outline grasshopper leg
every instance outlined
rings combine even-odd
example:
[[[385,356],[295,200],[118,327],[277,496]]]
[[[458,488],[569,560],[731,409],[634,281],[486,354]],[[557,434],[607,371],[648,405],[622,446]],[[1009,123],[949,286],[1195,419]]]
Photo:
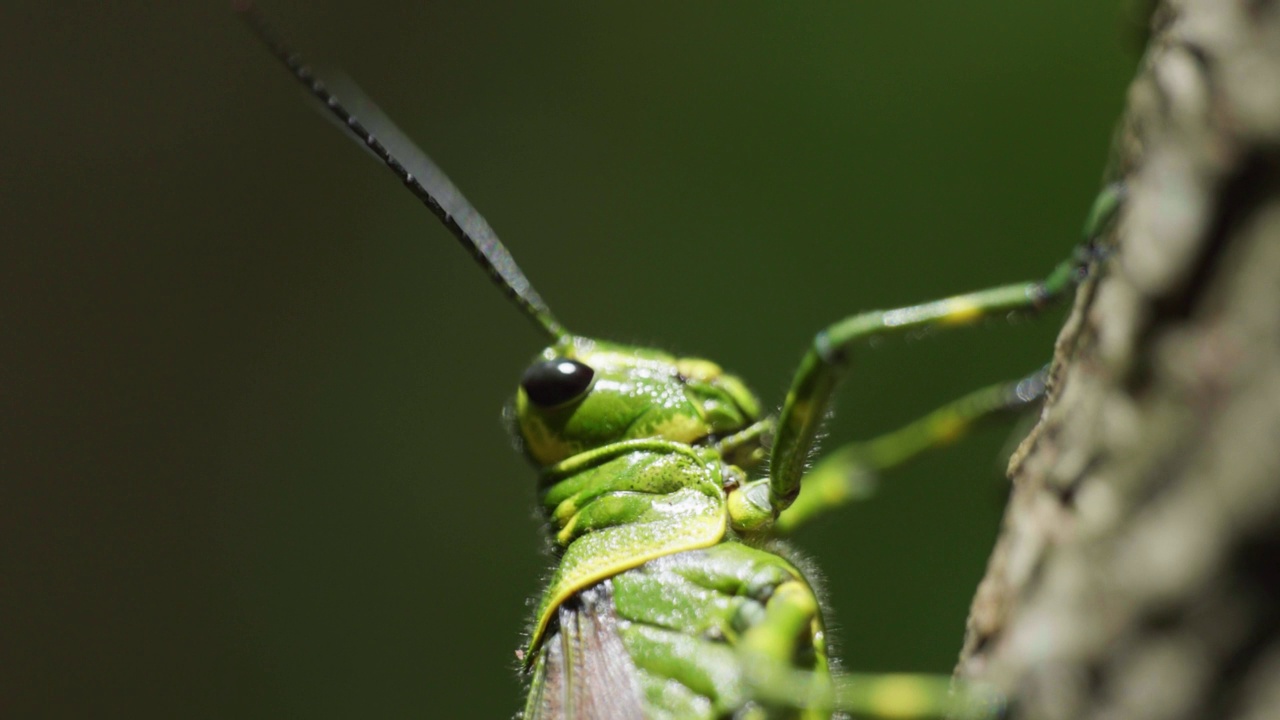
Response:
[[[1092,262],[1098,257],[1097,238],[1116,215],[1124,194],[1122,186],[1114,185],[1105,189],[1096,199],[1085,226],[1086,240],[1069,259],[1062,262],[1041,280],[1006,285],[897,309],[869,311],[850,316],[820,331],[802,359],[780,413],[770,461],[769,500],[775,514],[787,509],[799,495],[805,463],[815,444],[822,421],[854,348],[873,339],[933,329],[964,326],[990,316],[1041,311],[1067,295],[1083,280]]]
[[[847,674],[831,671],[820,603],[805,577],[795,566],[771,552],[732,542],[658,558],[611,579],[619,635],[634,663],[637,680],[653,717],[751,720],[769,718],[825,720],[836,711],[856,713],[860,717],[927,718],[952,713],[955,718],[991,718],[998,702],[970,691],[955,688],[946,676],[913,674]]]
[[[975,720],[997,717],[1002,704],[997,696],[954,684],[948,676],[924,674],[831,674],[798,668],[792,660],[797,648],[797,639],[822,630],[817,597],[804,580],[792,579],[774,586],[759,620],[742,634],[737,650],[746,685],[753,700],[768,711],[759,713],[759,717],[775,717],[828,718],[834,710],[872,718],[965,718]]]
[[[774,531],[781,535],[789,534],[812,519],[847,504],[871,496],[882,472],[906,463],[924,453],[953,443],[977,426],[1002,419],[1036,404],[1043,396],[1048,371],[1047,366],[1019,380],[991,385],[963,396],[902,427],[869,440],[849,443],[824,456],[802,479],[805,491],[775,522]]]

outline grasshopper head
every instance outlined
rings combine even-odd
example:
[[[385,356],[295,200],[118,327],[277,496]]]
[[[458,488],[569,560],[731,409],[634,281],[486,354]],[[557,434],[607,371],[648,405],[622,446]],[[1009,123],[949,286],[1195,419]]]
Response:
[[[747,427],[759,417],[759,401],[737,377],[726,373],[713,362],[692,358],[678,358],[658,350],[608,343],[573,336],[546,349],[525,372],[515,400],[516,425],[529,457],[540,466],[547,466],[581,452],[624,440],[651,438],[691,443],[724,437]]]

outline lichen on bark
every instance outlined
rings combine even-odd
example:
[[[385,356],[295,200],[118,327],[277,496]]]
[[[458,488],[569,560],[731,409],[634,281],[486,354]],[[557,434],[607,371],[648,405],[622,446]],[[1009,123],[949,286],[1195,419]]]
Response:
[[[1057,344],[1050,394],[1040,421],[1011,460],[1012,493],[999,539],[973,603],[957,676],[993,685],[1009,698],[1011,717],[1056,720],[1092,718],[1280,718],[1280,3],[1260,0],[1168,0],[1156,6],[1148,48],[1132,86],[1115,142],[1112,178],[1125,181],[1128,198],[1106,241],[1112,250],[1082,288]]]

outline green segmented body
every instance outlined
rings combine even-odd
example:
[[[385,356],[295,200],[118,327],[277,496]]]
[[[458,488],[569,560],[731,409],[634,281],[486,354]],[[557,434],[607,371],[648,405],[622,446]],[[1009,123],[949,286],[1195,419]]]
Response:
[[[742,659],[748,655],[746,634],[768,622],[771,629],[797,630],[789,667],[825,679],[829,666],[821,617],[805,608],[817,608],[817,599],[799,571],[776,554],[731,541],[700,550],[681,552],[644,563],[589,588],[581,594],[590,598],[559,609],[555,630],[547,636],[534,661],[525,718],[596,717],[629,717],[700,720],[729,717],[753,704],[761,705]],[[789,602],[794,621],[786,624],[776,608],[772,620],[765,620],[774,593],[793,596]],[[593,704],[592,689],[609,687],[609,715],[601,715]],[[820,718],[829,713],[795,708],[777,710],[773,716]],[[565,682],[563,668],[575,664],[574,651],[582,681]],[[602,640],[582,631],[584,622],[597,623]]]
[[[592,385],[572,401],[544,409],[531,401],[523,387],[517,399],[517,423],[530,458],[555,461],[542,469],[540,496],[558,558],[557,568],[539,603],[526,657],[531,679],[525,718],[601,717],[599,687],[610,687],[607,717],[682,718],[727,718],[762,700],[746,659],[755,656],[780,670],[809,673],[818,685],[826,684],[828,663],[818,599],[799,570],[777,554],[744,544],[765,539],[731,511],[730,497],[749,491],[744,479],[758,470],[761,436],[740,433],[756,422],[757,401],[712,363],[577,338],[543,353],[553,363],[570,358],[594,369]],[[820,716],[793,706],[786,716]]]

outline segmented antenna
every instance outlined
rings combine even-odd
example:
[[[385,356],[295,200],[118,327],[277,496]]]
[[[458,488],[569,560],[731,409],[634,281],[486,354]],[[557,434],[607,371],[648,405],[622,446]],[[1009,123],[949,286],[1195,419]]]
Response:
[[[404,185],[438,217],[511,300],[555,342],[567,338],[567,332],[554,316],[489,225],[438,167],[370,100],[350,82],[333,83],[346,100],[342,101],[286,43],[250,2],[235,2],[232,6],[274,56],[292,73],[356,141],[361,143],[402,181]]]

